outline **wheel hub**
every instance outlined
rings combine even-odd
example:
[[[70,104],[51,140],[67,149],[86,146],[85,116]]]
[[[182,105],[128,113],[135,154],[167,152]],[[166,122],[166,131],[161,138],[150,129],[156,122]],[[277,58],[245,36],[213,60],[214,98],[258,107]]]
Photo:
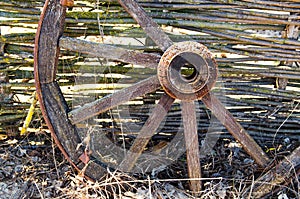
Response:
[[[161,58],[158,67],[158,77],[161,84],[163,88],[171,97],[182,100],[189,101],[193,100],[200,99],[210,90],[211,90],[215,83],[217,78],[217,65],[212,55],[207,48],[203,45],[196,42],[188,41],[186,42],[180,42],[173,45],[167,49]]]

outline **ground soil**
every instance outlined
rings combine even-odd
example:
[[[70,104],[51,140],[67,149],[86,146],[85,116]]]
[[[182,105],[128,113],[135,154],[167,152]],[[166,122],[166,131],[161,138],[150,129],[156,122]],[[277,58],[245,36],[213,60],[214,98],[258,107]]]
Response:
[[[194,198],[188,191],[187,175],[187,171],[185,167],[185,158],[183,157],[175,164],[170,166],[166,169],[153,175],[130,176],[126,174],[117,172],[108,172],[107,176],[100,182],[92,182],[84,179],[82,174],[75,172],[59,151],[48,133],[44,132],[41,132],[24,136],[20,136],[10,137],[0,142],[0,199],[19,198],[120,198],[124,199],[137,198]],[[241,198],[241,193],[250,185],[255,175],[259,175],[261,171],[242,149],[239,148],[237,143],[230,139],[222,139],[214,149],[212,154],[201,159],[202,164],[203,176],[209,178],[203,181],[204,190],[199,198]],[[286,186],[282,186],[279,192],[274,193],[267,198],[295,198],[299,197],[299,186],[297,182]],[[281,145],[282,150],[276,154],[284,156],[292,145],[285,145]]]

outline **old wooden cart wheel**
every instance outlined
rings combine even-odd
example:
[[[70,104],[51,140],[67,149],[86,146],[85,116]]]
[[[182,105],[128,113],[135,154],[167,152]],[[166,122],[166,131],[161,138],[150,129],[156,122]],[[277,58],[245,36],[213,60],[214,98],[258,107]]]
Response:
[[[160,124],[165,118],[175,101],[181,104],[184,141],[180,138],[170,142],[168,148],[154,150],[154,154],[170,152],[174,158],[181,149],[176,147],[182,142],[186,147],[188,171],[189,177],[195,180],[190,181],[192,192],[199,192],[201,188],[201,181],[196,178],[201,178],[199,146],[197,131],[196,102],[201,100],[206,106],[242,146],[245,151],[262,167],[267,167],[270,161],[267,155],[211,91],[217,79],[217,64],[208,49],[202,44],[190,41],[174,43],[134,0],[118,0],[124,9],[131,15],[163,52],[161,57],[156,54],[137,52],[113,46],[90,42],[62,36],[65,23],[66,7],[72,5],[73,1],[63,0],[47,0],[40,20],[35,43],[35,77],[38,96],[43,114],[52,135],[63,154],[73,166],[79,170],[84,169],[85,175],[93,179],[100,179],[108,167],[128,172],[148,172],[155,167],[166,164],[169,160],[167,155],[161,156],[156,160],[143,155],[145,149],[151,138],[156,132]],[[72,109],[67,103],[58,83],[56,75],[60,47],[99,57],[103,57],[112,60],[139,65],[156,70],[156,74],[141,81],[136,82],[130,86],[77,108]],[[159,90],[163,92],[148,118],[125,152],[124,152],[101,132],[91,135],[87,132],[83,132],[76,124],[98,115],[106,111],[114,108],[131,100]],[[99,155],[99,151],[111,152],[111,161],[107,161],[103,156],[110,154]],[[186,75],[181,72],[185,68],[190,68],[193,72]]]

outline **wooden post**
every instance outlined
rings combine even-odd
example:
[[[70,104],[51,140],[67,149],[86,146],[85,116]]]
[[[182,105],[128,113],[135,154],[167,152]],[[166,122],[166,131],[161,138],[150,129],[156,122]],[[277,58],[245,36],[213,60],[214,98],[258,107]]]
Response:
[[[3,56],[4,54],[5,39],[3,38],[1,32],[1,27],[0,29],[0,56]]]
[[[296,41],[299,36],[299,27],[298,25],[290,24],[288,25],[287,25],[285,30],[282,33],[282,38],[291,39],[295,39]],[[286,78],[276,78],[276,88],[279,89],[285,90],[288,83],[288,79]],[[287,61],[282,61],[281,63],[280,61],[280,66],[288,67],[292,67],[293,66],[293,62]],[[297,13],[291,13],[289,18],[289,22],[290,21],[297,19],[298,16]]]
[[[0,103],[3,103],[8,97],[10,93],[10,89],[11,87],[9,83],[8,82],[8,77],[6,73],[4,72],[0,72]]]

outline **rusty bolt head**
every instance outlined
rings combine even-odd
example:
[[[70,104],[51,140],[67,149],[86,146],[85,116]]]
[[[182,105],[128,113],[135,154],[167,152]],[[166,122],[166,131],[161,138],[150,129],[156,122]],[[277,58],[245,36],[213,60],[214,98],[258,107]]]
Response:
[[[173,45],[168,49],[164,53],[160,60],[157,71],[159,80],[163,88],[171,97],[182,100],[189,101],[193,100],[200,99],[212,89],[217,79],[217,65],[212,55],[207,48],[203,45],[199,43],[191,41],[184,42],[180,42]]]

